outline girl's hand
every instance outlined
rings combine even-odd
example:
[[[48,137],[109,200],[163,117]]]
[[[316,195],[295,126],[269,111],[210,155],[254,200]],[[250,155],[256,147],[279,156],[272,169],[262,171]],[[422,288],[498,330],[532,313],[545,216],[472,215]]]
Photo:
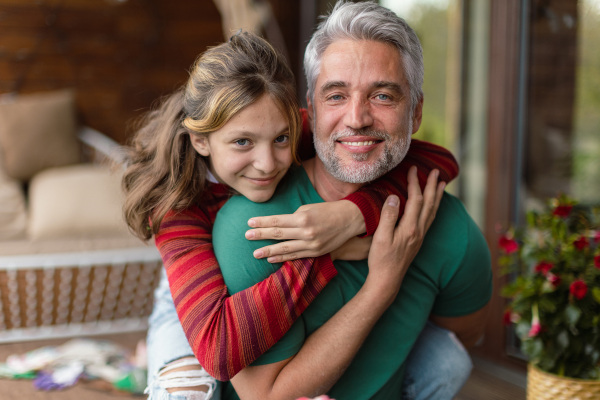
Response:
[[[380,223],[374,235],[368,260],[369,268],[367,282],[375,282],[382,288],[390,288],[390,302],[395,297],[408,267],[418,252],[421,246],[426,233],[434,219],[442,197],[445,185],[443,182],[437,183],[438,171],[434,170],[430,174],[423,193],[420,191],[415,166],[409,170],[408,181],[408,197],[404,214],[396,227],[399,210],[399,199],[395,196],[389,196],[382,210]]]
[[[353,237],[365,232],[365,226],[362,214],[355,204],[347,200],[341,200],[330,202],[304,205],[292,214],[250,218],[248,225],[254,228],[246,232],[246,238],[250,240],[269,239],[283,240],[281,242],[258,249],[254,253],[255,258],[265,258],[272,263],[308,257],[316,257],[330,252],[338,248]]]

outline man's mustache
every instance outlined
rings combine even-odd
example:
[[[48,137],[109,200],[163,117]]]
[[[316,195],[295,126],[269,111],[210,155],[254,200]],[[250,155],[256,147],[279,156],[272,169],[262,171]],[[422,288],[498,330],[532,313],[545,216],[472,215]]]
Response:
[[[352,129],[345,129],[344,131],[336,132],[330,137],[330,141],[337,141],[344,138],[355,136],[366,136],[378,140],[388,140],[390,137],[388,133],[382,131],[378,131],[370,129],[362,129],[358,130]]]

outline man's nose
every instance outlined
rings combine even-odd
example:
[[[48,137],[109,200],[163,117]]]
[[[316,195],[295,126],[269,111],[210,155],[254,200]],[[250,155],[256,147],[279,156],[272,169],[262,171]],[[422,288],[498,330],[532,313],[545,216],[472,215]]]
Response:
[[[349,106],[345,115],[345,125],[353,129],[360,129],[371,126],[373,123],[373,117],[372,117],[370,104],[368,101],[361,99],[352,99],[349,104]]]

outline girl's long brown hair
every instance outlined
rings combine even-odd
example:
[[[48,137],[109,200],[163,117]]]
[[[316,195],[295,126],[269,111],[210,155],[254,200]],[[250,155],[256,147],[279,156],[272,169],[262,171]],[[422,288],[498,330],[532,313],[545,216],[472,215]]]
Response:
[[[235,35],[227,42],[209,49],[198,58],[192,67],[187,83],[168,97],[162,99],[157,107],[148,112],[138,123],[138,128],[128,149],[127,164],[122,183],[125,194],[124,217],[131,230],[143,240],[147,240],[157,233],[165,214],[171,210],[180,211],[194,204],[201,204],[207,178],[208,164],[193,148],[188,135],[207,135],[223,127],[234,115],[266,94],[270,95],[288,121],[292,154],[295,158],[301,123],[296,95],[294,76],[283,57],[265,40],[251,33],[243,32]]]

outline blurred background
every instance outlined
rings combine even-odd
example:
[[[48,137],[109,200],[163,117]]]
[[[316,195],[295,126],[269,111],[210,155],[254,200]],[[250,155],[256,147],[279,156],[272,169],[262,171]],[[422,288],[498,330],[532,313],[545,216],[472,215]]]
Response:
[[[495,262],[498,256],[497,239],[510,224],[520,223],[526,209],[539,206],[548,198],[564,192],[587,204],[600,204],[600,0],[380,0],[381,4],[395,11],[415,28],[423,44],[425,61],[425,102],[422,128],[414,137],[444,145],[456,155],[461,167],[460,177],[447,188],[461,199],[486,236]],[[320,15],[330,10],[333,0],[0,0],[0,94],[10,97],[73,88],[78,122],[98,130],[118,143],[126,143],[132,134],[131,122],[161,97],[185,82],[189,66],[204,49],[217,44],[241,27],[261,33],[286,55],[297,77],[299,97],[304,104],[305,86],[301,64],[304,48]],[[510,330],[501,324],[505,300],[498,295],[505,278],[496,273],[492,309],[484,340],[473,354],[496,365],[523,371],[525,364]]]

